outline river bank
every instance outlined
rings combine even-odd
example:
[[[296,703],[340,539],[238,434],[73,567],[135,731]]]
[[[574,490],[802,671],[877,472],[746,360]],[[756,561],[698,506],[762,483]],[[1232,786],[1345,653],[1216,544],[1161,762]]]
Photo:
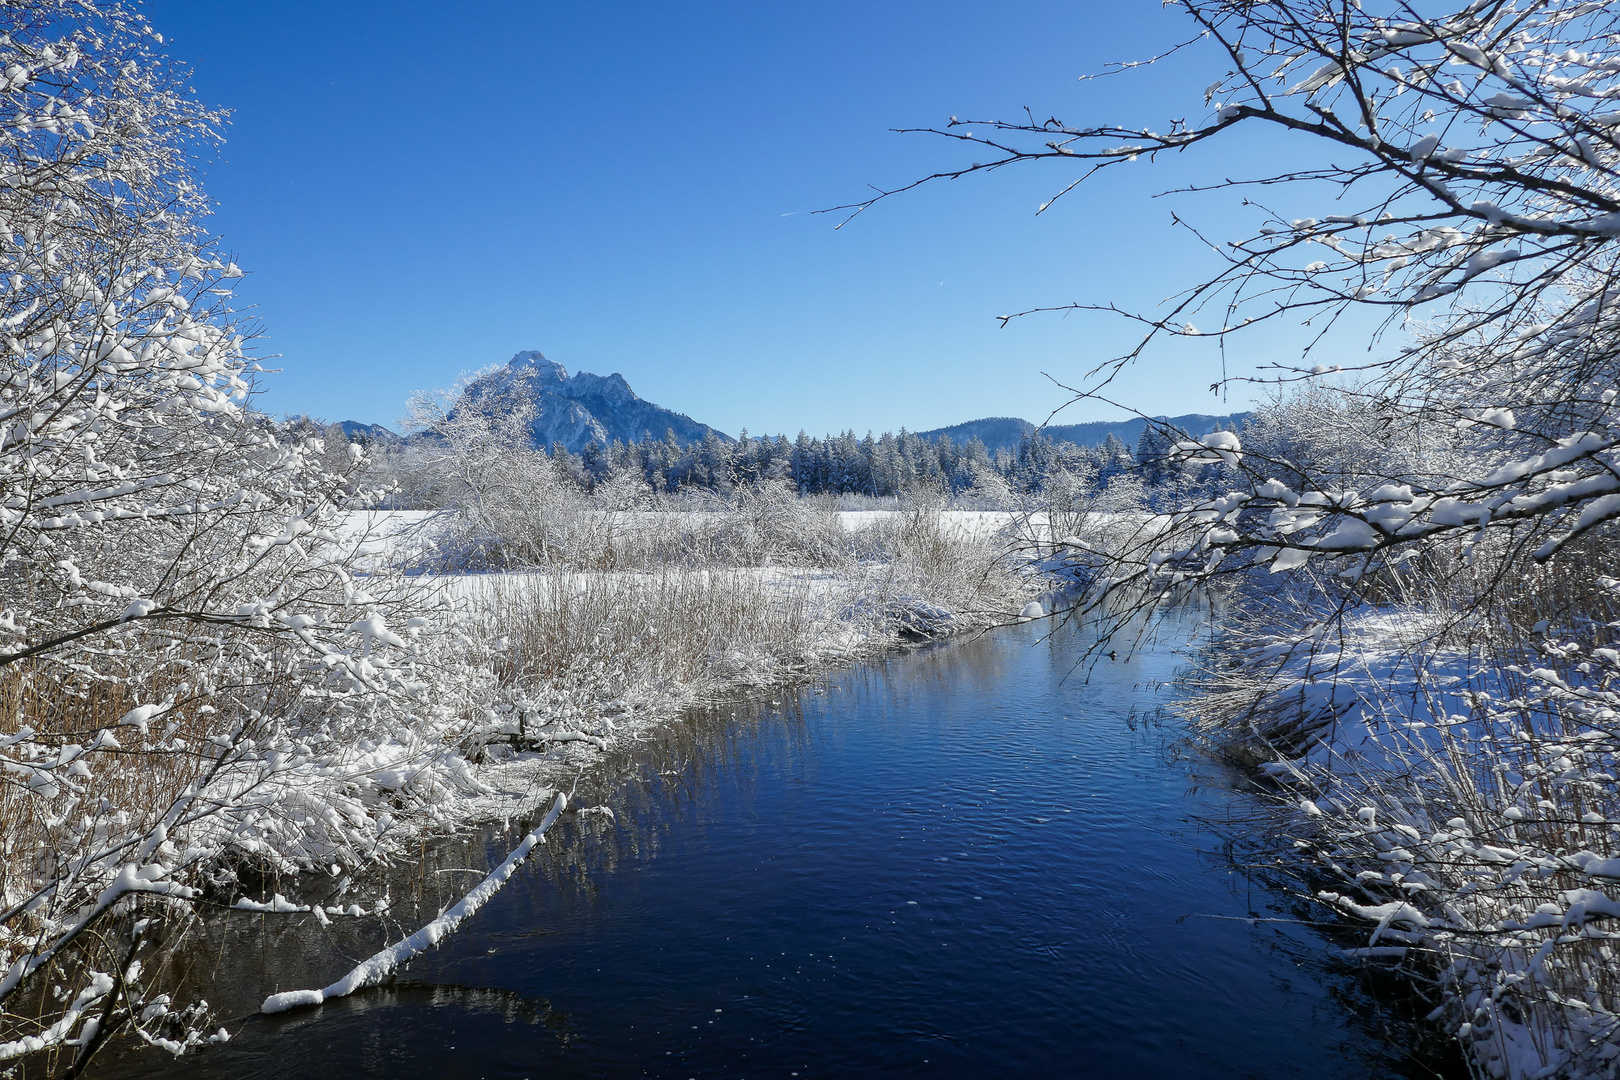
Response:
[[[1284,816],[1271,857],[1313,918],[1341,922],[1364,961],[1405,982],[1428,1001],[1434,1031],[1464,1048],[1481,1076],[1512,1078],[1612,1076],[1619,1029],[1612,972],[1619,821],[1614,784],[1614,712],[1606,665],[1591,653],[1594,627],[1537,625],[1521,637],[1511,623],[1431,603],[1362,604],[1339,612],[1330,634],[1318,616],[1250,593],[1246,611],[1230,619],[1191,682],[1185,710],[1209,743],[1261,776]]]

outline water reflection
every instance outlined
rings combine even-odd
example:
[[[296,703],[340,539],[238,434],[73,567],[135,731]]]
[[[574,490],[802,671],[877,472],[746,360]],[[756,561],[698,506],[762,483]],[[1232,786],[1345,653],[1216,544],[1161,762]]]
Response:
[[[579,802],[611,804],[618,819],[566,818],[545,850],[443,950],[412,964],[409,986],[338,1002],[282,1021],[250,1023],[230,1046],[178,1063],[119,1061],[119,1075],[269,1077],[368,1075],[475,1076],[529,1076],[544,1068],[584,1076],[967,1075],[1355,1078],[1426,1073],[1352,1015],[1369,1004],[1357,980],[1327,966],[1323,940],[1293,925],[1248,921],[1284,903],[1240,873],[1202,821],[1239,821],[1257,806],[1208,760],[1167,761],[1175,730],[1129,722],[1152,714],[1177,663],[1173,626],[1158,643],[1073,675],[1085,630],[1039,623],[935,646],[796,689],[698,711],[614,755],[580,785]],[[196,976],[213,1001],[247,1010],[270,989],[323,984],[385,936],[381,924],[312,928],[242,919],[230,955],[259,961]],[[512,837],[496,832],[426,851],[396,882],[420,891],[421,913],[395,911],[407,925],[454,897],[478,868],[503,855]]]

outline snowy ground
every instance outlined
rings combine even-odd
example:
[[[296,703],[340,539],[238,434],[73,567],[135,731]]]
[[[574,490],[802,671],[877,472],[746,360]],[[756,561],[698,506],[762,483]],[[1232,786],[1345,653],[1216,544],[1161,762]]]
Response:
[[[943,527],[949,534],[960,537],[989,539],[1009,530],[1020,534],[1031,528],[1044,531],[1047,517],[1041,513],[1028,514],[1003,511],[979,511],[943,510],[938,512]],[[853,532],[897,521],[906,515],[906,511],[872,510],[868,511],[838,511],[837,515],[840,523],[846,531]]]

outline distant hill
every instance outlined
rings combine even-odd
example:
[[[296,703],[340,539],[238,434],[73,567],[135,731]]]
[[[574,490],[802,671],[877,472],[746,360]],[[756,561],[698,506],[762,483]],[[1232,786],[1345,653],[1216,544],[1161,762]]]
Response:
[[[345,420],[337,423],[349,441],[359,443],[363,445],[389,447],[403,443],[405,438],[381,424],[365,424],[357,421]]]
[[[977,437],[990,449],[1016,449],[1023,438],[1036,430],[1036,425],[1020,418],[992,417],[920,432],[919,437],[933,441],[946,436],[959,443]],[[1140,417],[1121,421],[1106,421],[1047,426],[1042,433],[1055,442],[1070,442],[1080,445],[1098,445],[1111,434],[1134,447],[1147,423]],[[1195,436],[1202,436],[1215,430],[1237,428],[1251,413],[1243,412],[1225,415],[1193,414],[1154,418]]]
[[[977,437],[992,451],[998,448],[1016,448],[1024,436],[1035,431],[1035,425],[1026,420],[1009,417],[992,417],[916,433],[922,438],[936,442],[942,437],[948,437],[954,442],[962,443]]]

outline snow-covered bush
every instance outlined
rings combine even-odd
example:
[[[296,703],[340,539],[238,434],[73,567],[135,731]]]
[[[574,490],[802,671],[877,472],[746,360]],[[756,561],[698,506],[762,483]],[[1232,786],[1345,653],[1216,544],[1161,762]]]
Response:
[[[218,142],[219,115],[193,102],[145,21],[122,5],[19,0],[0,14],[0,565],[0,1025],[0,1063],[33,1053],[83,1060],[111,1033],[127,1027],[176,1051],[205,1037],[206,1008],[174,1002],[141,971],[151,945],[205,897],[232,898],[231,862],[273,871],[367,860],[385,839],[389,793],[378,767],[424,760],[407,729],[443,708],[420,656],[422,624],[388,582],[357,574],[332,528],[340,511],[358,504],[352,454],[334,470],[321,440],[290,435],[247,407],[255,369],[228,304],[236,268],[210,244],[192,162]]]
[[[850,539],[876,585],[880,600],[907,625],[916,621],[915,614],[905,614],[906,604],[921,604],[931,626],[936,608],[950,618],[995,622],[1016,614],[1030,595],[1049,585],[1016,552],[1023,544],[1006,532],[974,530],[948,526],[945,513],[937,509],[914,509],[863,528]],[[912,627],[917,636],[933,636],[938,631],[924,632]],[[1026,524],[1014,519],[1013,528]]]
[[[692,527],[686,538],[662,557],[671,562],[675,551],[692,550],[700,544],[708,548],[707,560],[714,565],[765,566],[769,565],[834,567],[846,563],[849,555],[848,539],[836,513],[817,500],[801,498],[788,482],[779,480],[738,487],[728,499],[689,519]]]
[[[453,571],[484,570],[540,565],[560,560],[577,545],[578,530],[592,531],[593,518],[582,516],[590,501],[558,460],[528,446],[529,414],[522,406],[497,414],[455,408],[465,386],[479,377],[474,373],[446,392],[421,392],[412,396],[406,425],[416,438],[392,469],[410,504],[454,510],[441,532],[434,568]]]
[[[1387,596],[1335,613],[1336,587],[1295,579],[1284,589],[1243,588],[1233,598],[1220,640],[1194,678],[1188,708],[1202,727],[1270,776],[1279,799],[1304,811],[1291,853],[1303,861],[1295,881],[1309,894],[1341,914],[1370,923],[1361,956],[1401,966],[1439,993],[1433,1018],[1459,1037],[1485,1075],[1609,1075],[1620,1021],[1620,973],[1612,946],[1620,803],[1613,778],[1620,763],[1612,649],[1592,646],[1594,624],[1518,635],[1515,615],[1501,607],[1473,606],[1466,575],[1387,580]],[[1532,569],[1530,589],[1544,583]]]

